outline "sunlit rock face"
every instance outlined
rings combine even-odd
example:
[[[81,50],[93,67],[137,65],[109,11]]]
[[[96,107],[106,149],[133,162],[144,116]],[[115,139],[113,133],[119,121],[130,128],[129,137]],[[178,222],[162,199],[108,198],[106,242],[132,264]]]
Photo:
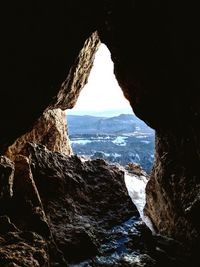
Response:
[[[100,40],[96,31],[85,41],[84,45],[74,63],[71,67],[68,75],[64,82],[63,82],[59,91],[57,95],[52,104],[52,105],[62,109],[65,110],[73,107],[75,104],[81,91],[87,82],[90,71],[93,65],[93,63],[96,51],[97,51],[100,44]]]
[[[4,153],[5,155],[14,160],[14,159],[17,154],[24,154],[24,147],[27,142],[33,142],[37,144],[41,144],[46,146],[49,150],[54,151],[61,152],[67,155],[72,154],[67,132],[66,117],[65,110],[68,108],[72,108],[75,104],[80,92],[86,83],[92,66],[96,50],[97,50],[100,43],[100,41],[96,31],[85,41],[84,45],[75,61],[72,65],[65,81],[60,85],[60,89],[55,97],[52,98],[52,102],[50,104],[39,118],[35,123],[32,130],[25,134],[19,137]],[[19,118],[14,118],[17,120]]]
[[[49,110],[45,111],[35,124],[32,130],[18,138],[13,145],[8,148],[5,154],[9,159],[15,160],[15,157],[19,154],[26,154],[26,142],[33,142],[37,144],[41,144],[46,146],[50,150],[56,152],[60,152],[68,155],[72,154],[71,146],[70,145],[67,130],[66,120],[66,116],[65,112],[60,109]]]
[[[57,108],[65,109],[72,106],[75,102],[76,96],[75,91],[81,90],[87,80],[93,61],[95,51],[99,42],[98,38],[91,34],[96,30],[97,13],[96,4],[89,0],[85,1],[67,1],[61,0],[57,5],[45,2],[33,5],[24,1],[10,5],[5,5],[2,20],[7,23],[2,23],[1,32],[2,36],[1,49],[1,83],[0,97],[1,101],[0,110],[0,152],[3,152],[10,145],[21,135],[31,130],[36,121],[48,107],[52,109]],[[72,84],[74,86],[73,92],[69,92]],[[65,94],[61,94],[64,90]]]

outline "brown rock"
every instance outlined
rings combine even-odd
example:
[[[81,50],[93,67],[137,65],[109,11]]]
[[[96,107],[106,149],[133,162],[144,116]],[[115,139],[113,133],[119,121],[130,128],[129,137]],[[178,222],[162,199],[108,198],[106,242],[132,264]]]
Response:
[[[165,2],[157,1],[117,1],[113,0],[97,1],[60,1],[56,4],[40,2],[40,7],[34,4],[23,1],[5,5],[2,16],[2,21],[1,38],[1,61],[2,65],[0,99],[0,149],[2,153],[20,136],[26,132],[31,130],[34,123],[48,107],[57,108],[71,107],[77,98],[76,83],[79,90],[82,86],[86,80],[87,75],[83,68],[90,70],[95,47],[99,42],[91,37],[91,46],[86,44],[83,60],[79,59],[79,54],[89,36],[97,30],[101,40],[107,45],[110,50],[115,67],[115,75],[125,95],[129,100],[135,113],[148,124],[156,129],[158,141],[156,147],[156,162],[147,189],[147,206],[146,210],[159,231],[177,238],[191,240],[200,234],[200,223],[198,214],[200,210],[199,191],[200,133],[199,129],[200,119],[199,90],[200,78],[199,73],[200,51],[200,41],[198,34],[200,21],[198,3],[187,2],[180,5],[174,1]],[[62,85],[67,76],[66,84],[67,90]],[[69,94],[72,86],[73,92]]]
[[[40,197],[34,181],[33,179],[29,161],[30,160],[26,157],[21,155],[17,155],[15,159],[15,167],[14,186],[14,194],[23,196],[23,198],[28,200],[32,202],[32,205],[42,207],[42,205]]]
[[[93,19],[98,19],[92,9],[98,10],[94,3],[85,2],[67,3],[63,1],[56,7],[49,4],[41,7],[41,14],[39,9],[28,4],[29,8],[36,10],[32,12],[38,17],[33,19],[26,11],[27,17],[27,21],[24,25],[30,29],[32,24],[32,18],[34,21],[35,28],[32,32],[28,30],[26,32],[29,37],[23,32],[18,19],[13,17],[15,23],[7,24],[9,29],[10,25],[16,34],[18,31],[18,45],[6,37],[2,37],[6,42],[1,44],[6,56],[6,51],[18,51],[19,53],[13,53],[10,60],[7,56],[2,60],[4,72],[2,75],[2,89],[0,93],[0,98],[2,102],[0,106],[1,133],[0,138],[0,152],[4,152],[8,146],[12,144],[18,137],[32,129],[35,122],[43,114],[44,110],[49,109],[61,108],[63,111],[67,108],[71,108],[75,103],[80,91],[87,81],[93,62],[95,52],[99,44],[99,38],[95,32],[96,28],[92,23]],[[23,18],[23,4],[20,9],[20,5],[16,6],[19,17]],[[12,79],[10,78],[11,72],[7,73],[6,68],[8,71],[13,63],[12,72]],[[9,112],[5,112],[8,107],[7,99],[10,99]],[[86,25],[90,25],[88,29],[84,30]],[[54,23],[51,17],[55,18]],[[72,29],[72,24],[76,29]],[[8,40],[9,45],[5,45]],[[15,90],[16,84],[18,89]],[[77,19],[81,17],[81,20]]]
[[[61,266],[66,264],[61,252],[57,248],[52,236],[39,194],[32,176],[32,174],[28,158],[19,154],[15,159],[15,164],[5,157],[1,157],[0,177],[4,177],[4,187],[1,188],[9,188],[9,192],[13,192],[11,196],[7,194],[7,191],[2,190],[0,201],[0,233],[2,240],[0,236],[0,266],[15,266],[10,264],[17,264],[16,266],[49,266],[49,255],[47,261],[42,258],[47,256],[50,252],[51,259],[51,263],[57,262]],[[38,242],[33,240],[35,235],[42,240],[43,246],[46,247],[45,251],[38,251]],[[18,240],[19,233],[18,232],[22,233],[25,237],[32,239],[27,241],[22,239]],[[12,182],[6,187],[5,181],[10,180],[5,178],[9,178],[10,173],[12,173]],[[23,260],[23,255],[30,258]],[[6,242],[2,241],[6,237]],[[4,174],[8,173],[8,177]],[[6,235],[8,235],[8,241],[7,239]]]
[[[128,99],[136,115],[156,130],[157,139],[156,144],[156,158],[153,170],[147,188],[147,201],[146,212],[151,218],[160,233],[185,241],[193,240],[196,247],[200,245],[200,220],[198,215],[200,211],[199,197],[200,191],[199,181],[200,171],[199,167],[200,159],[200,133],[199,128],[200,122],[199,87],[199,65],[200,55],[199,51],[200,39],[196,40],[196,33],[200,20],[196,11],[197,6],[191,5],[183,5],[180,14],[178,4],[167,8],[164,3],[151,1],[145,4],[138,1],[128,1],[125,5],[120,1],[106,1],[104,23],[98,32],[101,40],[107,45],[111,53],[114,64],[114,71],[117,79],[125,95]],[[185,19],[186,13],[190,21]]]
[[[0,199],[5,198],[11,198],[13,195],[13,188],[14,170],[15,170],[14,163],[6,157],[4,156],[0,156]]]
[[[58,107],[64,110],[68,109],[73,108],[76,102],[81,91],[87,82],[93,63],[96,51],[97,51],[100,44],[100,40],[98,36],[98,33],[95,31],[85,42],[83,47],[80,51],[78,56],[74,64],[72,65],[68,75],[66,79],[62,84],[58,94],[53,105],[53,106]]]
[[[84,161],[76,156],[65,156],[59,153],[54,153],[48,150],[44,147],[33,144],[29,144],[29,148],[32,167],[33,176],[40,194],[52,233],[58,246],[64,253],[67,259],[77,259],[90,256],[97,252],[98,245],[105,236],[106,231],[110,229],[115,225],[119,224],[126,220],[132,216],[139,216],[138,212],[128,195],[125,185],[123,172],[113,165],[108,165],[104,160]]]
[[[127,167],[128,172],[138,175],[138,176],[143,175],[148,179],[148,175],[146,173],[139,164],[135,163],[132,163],[132,162],[128,164]]]
[[[12,223],[11,222],[9,217],[5,215],[4,216],[0,216],[0,232],[1,236],[3,234],[5,234],[9,232],[14,232],[18,230],[14,224]]]
[[[25,146],[27,142],[33,142],[39,144],[45,145],[49,150],[63,153],[67,155],[71,154],[72,152],[67,132],[66,117],[65,111],[63,111],[60,109],[55,109],[51,110],[46,110],[43,114],[38,120],[34,126],[34,128],[30,132],[23,135],[17,139],[13,145],[8,148],[5,154],[9,159],[15,160],[15,158],[18,154],[22,154],[26,155],[26,150]]]
[[[200,226],[200,221],[198,216],[199,200],[200,185],[196,175],[199,171],[195,166],[198,161],[196,157],[191,158],[191,153],[183,153],[189,145],[186,139],[177,139],[172,135],[165,134],[165,138],[157,134],[156,145],[156,154],[154,167],[149,181],[146,188],[147,197],[147,201],[145,209],[146,214],[151,217],[153,223],[160,233],[166,235],[174,237],[185,242],[187,241],[192,242],[198,242]],[[169,145],[170,143],[169,139],[174,142],[174,146]],[[190,166],[194,167],[189,172]]]
[[[6,267],[11,266],[15,267],[19,266],[30,267],[30,266],[37,267],[49,267],[49,259],[48,248],[45,240],[40,236],[35,233],[15,231],[3,236],[3,238],[0,238],[0,261],[1,267]]]
[[[0,214],[4,215],[8,215],[13,223],[21,230],[33,230],[40,233],[48,238],[50,236],[50,232],[39,195],[37,189],[33,180],[28,158],[24,156],[18,156],[15,163],[15,169],[14,178],[10,186],[10,190],[13,196],[8,198],[5,194],[1,197],[0,202]],[[3,175],[1,171],[1,178]]]

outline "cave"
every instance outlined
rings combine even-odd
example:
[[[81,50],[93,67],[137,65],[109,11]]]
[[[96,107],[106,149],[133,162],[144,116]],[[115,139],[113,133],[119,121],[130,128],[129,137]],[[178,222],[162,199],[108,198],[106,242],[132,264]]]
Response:
[[[81,91],[76,103],[72,109],[66,110],[67,126],[71,146],[74,154],[92,159],[101,158],[110,163],[120,164],[121,166],[126,166],[130,163],[135,163],[140,164],[145,171],[150,174],[153,165],[154,157],[154,143],[155,135],[154,130],[149,127],[134,114],[130,104],[124,96],[122,91],[118,84],[113,71],[114,67],[109,50],[105,45],[101,43],[96,53],[92,68],[88,78],[88,81]]]
[[[170,244],[168,252],[182,249],[184,254],[172,256],[177,260],[171,266],[198,266],[200,222],[199,215],[199,166],[200,156],[199,149],[200,139],[199,123],[200,119],[199,100],[199,76],[200,42],[198,36],[199,17],[197,3],[181,3],[152,1],[144,2],[134,0],[120,1],[107,0],[96,3],[89,1],[78,1],[61,1],[57,3],[28,3],[22,2],[4,6],[2,18],[1,59],[2,70],[1,74],[0,109],[1,128],[0,135],[0,204],[1,210],[0,223],[1,227],[0,234],[0,266],[17,266],[51,266],[54,258],[60,266],[67,266],[63,255],[72,249],[61,243],[58,250],[59,231],[54,220],[49,223],[49,216],[58,210],[56,199],[59,199],[58,192],[64,192],[66,186],[63,182],[63,175],[68,171],[61,164],[71,152],[68,142],[65,132],[65,125],[63,111],[74,106],[80,91],[87,81],[92,65],[95,53],[101,41],[109,48],[114,65],[115,76],[125,96],[129,101],[135,114],[156,131],[155,162],[147,185],[145,213],[151,218],[158,238],[167,237]],[[75,187],[82,201],[88,202],[80,192],[80,184],[91,190],[92,184],[89,188],[75,174],[80,166],[84,170],[84,163],[73,157],[68,162],[68,166],[71,170],[69,187],[72,193]],[[97,248],[91,241],[93,235],[86,235],[80,226],[75,233],[77,240],[84,240],[94,254]],[[99,173],[107,172],[108,167],[101,162],[96,162],[91,166],[87,166],[89,173],[94,171],[100,165]],[[17,258],[12,258],[12,250],[25,251]],[[148,258],[149,262],[147,266],[156,266],[155,261]],[[49,181],[45,180],[44,170],[48,173]],[[56,241],[52,236],[52,231],[58,235]],[[64,201],[70,207],[71,198]],[[119,212],[118,217],[128,215]],[[115,175],[120,177],[116,170],[112,170]],[[73,217],[74,206],[70,211]],[[55,119],[61,122],[56,125]],[[113,179],[113,185],[118,186]],[[53,203],[49,198],[54,198]]]

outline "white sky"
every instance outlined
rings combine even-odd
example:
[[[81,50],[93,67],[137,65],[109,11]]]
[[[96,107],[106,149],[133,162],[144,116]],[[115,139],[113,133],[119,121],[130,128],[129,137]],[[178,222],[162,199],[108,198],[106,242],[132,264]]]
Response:
[[[75,106],[73,109],[75,111],[81,110],[82,111],[99,111],[115,109],[125,109],[130,108],[130,104],[125,98],[120,87],[119,86],[115,78],[113,71],[113,63],[111,59],[110,52],[104,44],[101,44],[95,56],[94,64],[90,73],[88,80],[88,82],[82,90]]]

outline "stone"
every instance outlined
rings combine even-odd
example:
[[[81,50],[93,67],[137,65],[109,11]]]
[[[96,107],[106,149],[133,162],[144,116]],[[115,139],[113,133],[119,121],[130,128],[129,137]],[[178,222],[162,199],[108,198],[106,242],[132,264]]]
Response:
[[[200,156],[200,133],[199,129],[200,117],[199,97],[198,90],[199,78],[198,74],[200,54],[198,49],[200,42],[196,37],[197,26],[200,21],[193,5],[183,5],[180,14],[178,4],[169,9],[163,4],[151,1],[144,5],[138,1],[129,1],[124,5],[119,1],[106,1],[104,23],[98,32],[101,41],[107,45],[111,53],[114,64],[114,72],[119,84],[130,103],[135,114],[156,130],[156,152],[153,170],[146,188],[147,200],[145,211],[154,223],[155,228],[160,233],[185,242],[191,247],[200,243],[199,218],[193,214],[199,214],[199,182],[198,178],[200,174],[199,168]],[[189,24],[185,17],[186,13],[190,20]],[[123,14],[127,15],[119,20]]]
[[[37,144],[45,145],[49,150],[63,153],[67,155],[72,154],[72,150],[70,145],[67,131],[66,116],[65,112],[58,108],[59,109],[47,110],[45,111],[35,124],[32,130],[18,138],[7,150],[5,154],[7,157],[14,161],[16,157],[20,154],[26,155],[26,142],[33,142]]]
[[[64,110],[68,107],[71,108],[75,103],[80,91],[87,81],[93,62],[95,52],[99,44],[99,39],[95,32],[96,28],[93,24],[93,20],[97,21],[97,16],[93,10],[94,9],[98,11],[96,4],[89,0],[83,4],[80,0],[68,3],[64,1],[60,2],[57,6],[50,4],[41,4],[39,8],[26,3],[29,11],[23,13],[23,9],[25,2],[21,5],[12,5],[12,12],[10,8],[5,7],[5,14],[8,12],[16,23],[10,22],[1,34],[5,42],[0,45],[5,52],[1,62],[4,70],[2,74],[2,89],[0,95],[2,102],[0,108],[1,133],[0,138],[0,152],[4,153],[8,146],[10,145],[21,135],[31,131],[36,121],[43,113],[47,109],[55,109],[59,108]],[[7,32],[12,32],[17,35],[15,45],[12,40],[8,38]],[[24,17],[26,24],[22,23],[17,19]],[[32,26],[32,21],[34,21],[34,31],[28,31]],[[15,10],[18,10],[18,18],[14,19]],[[23,26],[28,29],[24,35]],[[10,77],[10,68],[12,68],[12,80]],[[29,50],[32,54],[30,59]],[[10,51],[14,51],[11,56]],[[73,20],[73,29],[71,25]],[[70,90],[73,86],[73,92]],[[8,105],[8,100],[9,98],[10,104]],[[9,112],[5,112],[9,108]]]
[[[38,233],[48,239],[50,236],[50,231],[46,217],[40,197],[34,181],[33,179],[29,161],[27,157],[21,155],[17,155],[15,162],[15,172],[13,188],[13,192],[14,192],[12,200],[10,203],[10,215],[12,219],[19,228],[25,230],[29,230],[34,231]]]
[[[0,239],[4,240],[5,236],[9,234],[8,241],[1,243],[0,256],[0,260],[1,266],[8,266],[15,263],[19,266],[49,266],[49,255],[48,258],[48,263],[44,262],[43,256],[51,254],[50,255],[52,265],[54,261],[61,265],[66,266],[66,262],[63,257],[62,253],[58,250],[52,236],[51,230],[48,223],[39,194],[32,175],[29,160],[26,156],[20,155],[15,156],[15,163],[7,159],[6,163],[9,163],[10,170],[14,171],[10,190],[13,192],[11,198],[4,194],[0,200]],[[35,235],[39,236],[39,238],[43,240],[43,245],[47,248],[42,256],[43,252],[37,251],[37,244],[32,244]],[[25,241],[20,239],[18,245],[18,233],[22,231]],[[26,259],[22,260],[23,256],[30,257],[30,260]],[[1,171],[5,172],[5,168],[1,168],[0,173],[1,177]],[[14,239],[17,235],[17,240]],[[45,264],[39,262],[41,261]],[[8,174],[10,174],[9,170]]]
[[[166,266],[179,267],[188,266],[197,267],[195,264],[196,258],[191,258],[190,250],[185,248],[183,244],[173,239],[159,235],[153,235],[144,223],[140,221],[138,212],[128,195],[124,180],[124,173],[120,168],[114,165],[110,165],[103,160],[86,160],[73,155],[69,156],[56,152],[49,151],[45,146],[28,143],[27,148],[28,157],[21,155],[16,156],[14,163],[9,160],[10,166],[14,165],[14,177],[11,189],[13,193],[12,197],[1,198],[0,203],[0,258],[2,266],[67,266],[67,260],[72,266],[82,260],[88,262],[89,266],[99,267],[104,265],[109,266]],[[124,240],[123,248],[125,252],[119,256],[108,258],[109,253],[114,254],[117,247],[117,242],[121,242]],[[140,176],[142,171],[137,165],[136,170],[140,170]]]
[[[2,267],[6,267],[11,266],[15,267],[20,266],[28,267],[32,266],[37,267],[46,267],[50,266],[48,250],[47,244],[43,238],[35,233],[30,233],[29,235],[24,232],[16,231],[7,234],[3,236],[0,240],[0,263]],[[31,240],[26,238],[31,235],[32,236]]]
[[[35,206],[42,207],[42,203],[32,175],[31,168],[29,160],[26,156],[21,155],[17,155],[15,159],[15,164],[14,183],[13,187],[14,193],[14,197],[18,195],[20,196],[20,195],[25,199],[31,201],[32,205]]]
[[[64,110],[68,109],[73,108],[83,87],[87,84],[89,74],[92,68],[95,55],[96,51],[97,51],[100,44],[101,43],[97,32],[95,31],[85,42],[83,48],[81,49],[79,54],[75,62],[72,66],[68,75],[64,82],[62,84],[58,94],[56,98],[55,97],[55,102],[54,106],[61,108]]]
[[[123,258],[125,259],[121,261],[119,265],[120,266],[129,267],[127,266],[136,267],[152,267],[157,266],[156,263],[156,261],[154,260],[149,256],[145,254],[140,254],[138,255],[134,255],[132,258],[131,256],[129,257],[127,256]]]
[[[1,38],[1,62],[0,119],[1,123],[0,136],[0,149],[1,155],[21,135],[31,130],[36,121],[46,109],[71,107],[75,103],[78,96],[76,89],[76,82],[79,89],[83,86],[92,65],[92,60],[100,39],[104,43],[109,47],[114,65],[114,71],[119,84],[130,103],[136,115],[156,130],[156,157],[153,170],[147,188],[147,199],[146,212],[151,218],[158,232],[183,241],[192,249],[199,246],[200,224],[198,215],[200,210],[199,199],[199,188],[200,136],[199,125],[200,121],[199,84],[200,41],[198,37],[200,19],[199,14],[198,3],[185,2],[180,5],[174,1],[165,2],[157,1],[118,1],[112,0],[96,1],[66,1],[62,0],[57,3],[47,3],[34,4],[23,1],[5,5],[2,20]],[[53,196],[53,184],[59,185],[52,178],[51,185]],[[98,41],[92,34],[98,32]],[[91,37],[91,45],[86,40]],[[79,56],[84,55],[82,61]],[[65,84],[69,89],[64,89]],[[72,86],[73,92],[69,93]],[[88,70],[86,75],[84,68]],[[83,52],[84,43],[86,48]]]
[[[103,160],[91,160],[86,161],[76,156],[66,156],[62,154],[49,151],[47,148],[30,143],[28,148],[30,155],[31,166],[34,179],[40,195],[52,234],[58,247],[64,254],[67,259],[76,260],[93,255],[98,252],[98,246],[102,239],[106,237],[106,232],[114,226],[119,224],[126,220],[132,216],[139,216],[138,212],[131,200],[125,187],[124,176],[123,172],[114,165],[109,165]]]
[[[0,199],[5,198],[11,198],[13,195],[13,186],[14,172],[15,168],[13,162],[6,157],[4,156],[0,156]]]
[[[131,263],[130,266],[162,266],[184,267],[188,266],[197,267],[198,265],[191,256],[189,250],[185,247],[183,243],[168,237],[160,235],[154,234],[148,229],[146,225],[143,222],[136,225],[137,231],[130,232],[129,240],[127,245],[134,253],[127,257],[126,265],[129,266],[128,261]]]
[[[148,179],[148,175],[147,174],[142,168],[139,164],[132,162],[128,164],[127,167],[128,172],[132,173],[133,174],[139,175],[139,176],[143,175],[144,176]]]
[[[156,154],[154,167],[149,181],[146,188],[147,197],[147,201],[145,209],[146,214],[151,218],[154,225],[161,234],[170,236],[182,241],[197,244],[199,239],[199,218],[193,214],[193,206],[196,214],[197,214],[198,206],[198,200],[200,185],[196,175],[199,171],[194,165],[197,163],[198,159],[194,157],[190,161],[191,153],[182,153],[189,144],[183,139],[170,140],[177,143],[172,147],[168,144],[170,143],[168,133],[165,138],[157,134],[156,143]],[[170,136],[170,139],[174,139],[174,136]],[[176,164],[177,160],[182,162]],[[190,169],[189,165],[194,167]]]
[[[5,215],[4,216],[0,216],[0,234],[4,234],[8,232],[16,232],[14,231],[18,230],[14,224],[12,223],[11,222],[9,217]]]

